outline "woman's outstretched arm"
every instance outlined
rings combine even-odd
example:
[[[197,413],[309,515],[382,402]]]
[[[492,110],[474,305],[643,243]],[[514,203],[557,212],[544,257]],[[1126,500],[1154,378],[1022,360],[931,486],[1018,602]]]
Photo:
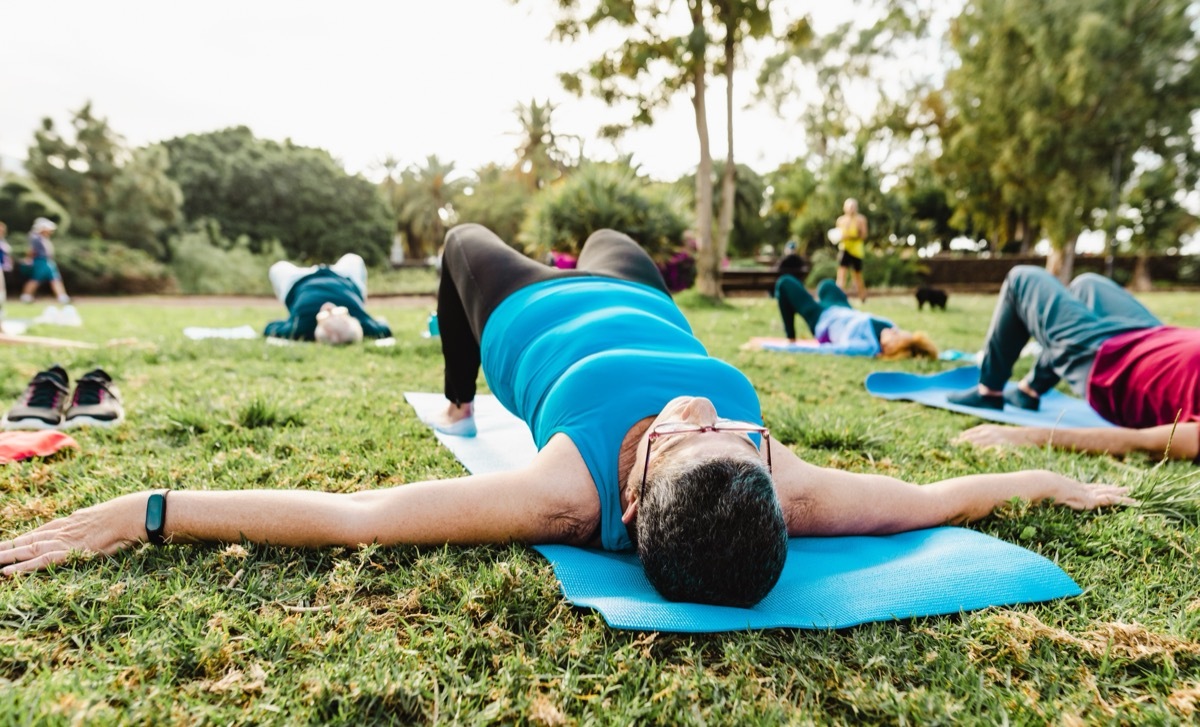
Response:
[[[1080,510],[1135,503],[1127,496],[1127,488],[1103,484],[1087,484],[1044,470],[964,476],[921,486],[882,475],[852,473],[814,466],[804,462],[785,448],[776,461],[776,483],[791,535],[848,535],[889,534],[949,524],[960,524],[980,519],[1015,497],[1034,503],[1046,501]]]
[[[172,543],[231,542],[247,541],[301,547],[369,544],[470,544],[499,542],[582,543],[589,538],[599,520],[599,500],[587,469],[571,441],[559,435],[542,450],[529,467],[517,471],[415,483],[387,489],[342,494],[289,490],[203,491],[172,491],[167,498],[164,535]],[[72,551],[111,553],[146,540],[145,515],[150,491],[122,496],[53,521],[17,538],[0,542],[0,571],[7,575],[41,569],[64,560]]]
[[[1056,448],[1084,452],[1118,455],[1139,451],[1168,458],[1194,460],[1200,455],[1200,423],[1189,422],[1138,429],[1128,428],[1060,428],[1018,427],[989,424],[976,426],[960,434],[955,440],[983,447],[1007,445],[1022,446],[1050,446]]]

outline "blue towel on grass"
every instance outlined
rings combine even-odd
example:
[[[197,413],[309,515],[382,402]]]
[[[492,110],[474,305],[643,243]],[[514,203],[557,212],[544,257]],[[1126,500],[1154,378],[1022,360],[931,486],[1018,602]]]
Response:
[[[681,632],[715,632],[780,627],[834,629],[870,622],[959,612],[993,606],[1049,600],[1081,593],[1077,585],[1057,566],[1038,554],[969,529],[942,527],[883,537],[791,538],[789,554],[780,582],[762,602],[748,609],[666,601],[648,582],[636,555],[558,545],[536,546],[537,550],[550,561],[566,598],[574,605],[595,608],[613,628]],[[520,468],[537,453],[527,427],[490,396],[478,396],[475,402],[479,435],[473,439],[436,434],[472,474]],[[407,393],[406,398],[424,421],[445,406],[445,399],[439,394]]]
[[[900,372],[872,372],[865,380],[866,391],[880,398],[910,400],[929,406],[971,415],[982,419],[1024,426],[1068,428],[1109,427],[1115,426],[1103,418],[1083,400],[1052,390],[1042,396],[1039,411],[1031,411],[1007,405],[1001,410],[964,406],[947,401],[948,394],[976,387],[979,381],[980,369],[975,366],[966,366],[934,374],[925,375]],[[1016,382],[1009,382],[1007,389],[1015,387]]]

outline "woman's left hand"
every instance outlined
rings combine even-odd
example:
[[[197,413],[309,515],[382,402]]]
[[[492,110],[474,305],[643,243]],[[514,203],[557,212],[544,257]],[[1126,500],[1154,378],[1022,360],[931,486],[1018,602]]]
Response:
[[[141,540],[145,534],[143,515],[149,493],[139,493],[120,497],[110,501],[79,510],[68,516],[54,520],[12,540],[0,541],[0,573],[8,575],[39,570],[64,561],[74,552],[111,554]]]

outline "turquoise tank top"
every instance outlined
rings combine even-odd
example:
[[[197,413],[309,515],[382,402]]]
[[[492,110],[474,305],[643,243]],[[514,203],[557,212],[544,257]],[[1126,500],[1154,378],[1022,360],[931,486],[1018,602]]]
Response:
[[[528,424],[539,451],[556,433],[565,433],[579,450],[598,491],[601,511],[601,543],[606,550],[622,550],[632,546],[621,517],[618,455],[625,434],[638,420],[658,414],[666,403],[678,396],[701,396],[712,400],[720,417],[761,423],[761,409],[753,387],[741,372],[724,362],[710,357],[669,295],[640,284],[602,277],[571,277],[537,283],[517,291],[501,303],[487,321],[481,339],[482,367],[490,390],[507,409]]]

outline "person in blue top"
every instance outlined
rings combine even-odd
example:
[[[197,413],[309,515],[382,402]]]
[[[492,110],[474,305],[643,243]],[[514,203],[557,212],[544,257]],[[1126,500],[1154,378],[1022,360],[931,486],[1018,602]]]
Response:
[[[3,320],[3,307],[7,300],[7,288],[4,274],[14,269],[12,254],[12,249],[7,240],[7,233],[8,229],[6,223],[0,222],[0,324]]]
[[[887,476],[846,472],[807,464],[787,448],[771,442],[754,388],[740,371],[708,354],[671,298],[651,259],[627,235],[600,230],[586,241],[575,270],[556,270],[522,256],[482,226],[460,224],[447,234],[438,300],[448,404],[437,427],[463,436],[474,433],[473,402],[480,367],[495,395],[529,425],[540,451],[521,470],[407,484],[387,489],[343,494],[302,491],[177,491],[133,493],[74,513],[0,545],[3,574],[37,570],[79,551],[114,552],[137,542],[263,542],[292,546],[395,544],[561,543],[615,549],[636,548],[650,580],[666,598],[747,607],[764,598],[779,577],[789,535],[885,534],[978,519],[1015,497],[1084,509],[1129,502],[1124,488],[1080,483],[1047,471],[965,476],[920,487]]]
[[[816,300],[810,295],[800,280],[791,275],[781,275],[776,283],[775,294],[783,321],[786,336],[791,342],[796,340],[795,315],[802,317],[820,345],[811,348],[812,352],[858,356],[875,356],[883,358],[902,358],[922,356],[936,359],[938,354],[936,347],[924,332],[908,332],[896,326],[892,321],[853,309],[843,290],[833,280],[825,279],[818,284]]]
[[[385,322],[376,320],[365,311],[367,269],[361,256],[352,253],[344,255],[332,266],[299,267],[289,261],[279,261],[271,266],[268,275],[276,296],[288,309],[289,318],[266,324],[264,336],[287,339],[315,341],[334,345],[356,343],[365,338],[387,338],[393,334]]]
[[[28,257],[20,269],[28,278],[23,288],[20,298],[22,302],[32,302],[41,283],[48,283],[55,294],[59,303],[64,305],[70,303],[70,298],[66,291],[58,268],[54,260],[54,247],[50,237],[58,227],[53,221],[40,216],[33,223],[28,237],[29,247]]]

